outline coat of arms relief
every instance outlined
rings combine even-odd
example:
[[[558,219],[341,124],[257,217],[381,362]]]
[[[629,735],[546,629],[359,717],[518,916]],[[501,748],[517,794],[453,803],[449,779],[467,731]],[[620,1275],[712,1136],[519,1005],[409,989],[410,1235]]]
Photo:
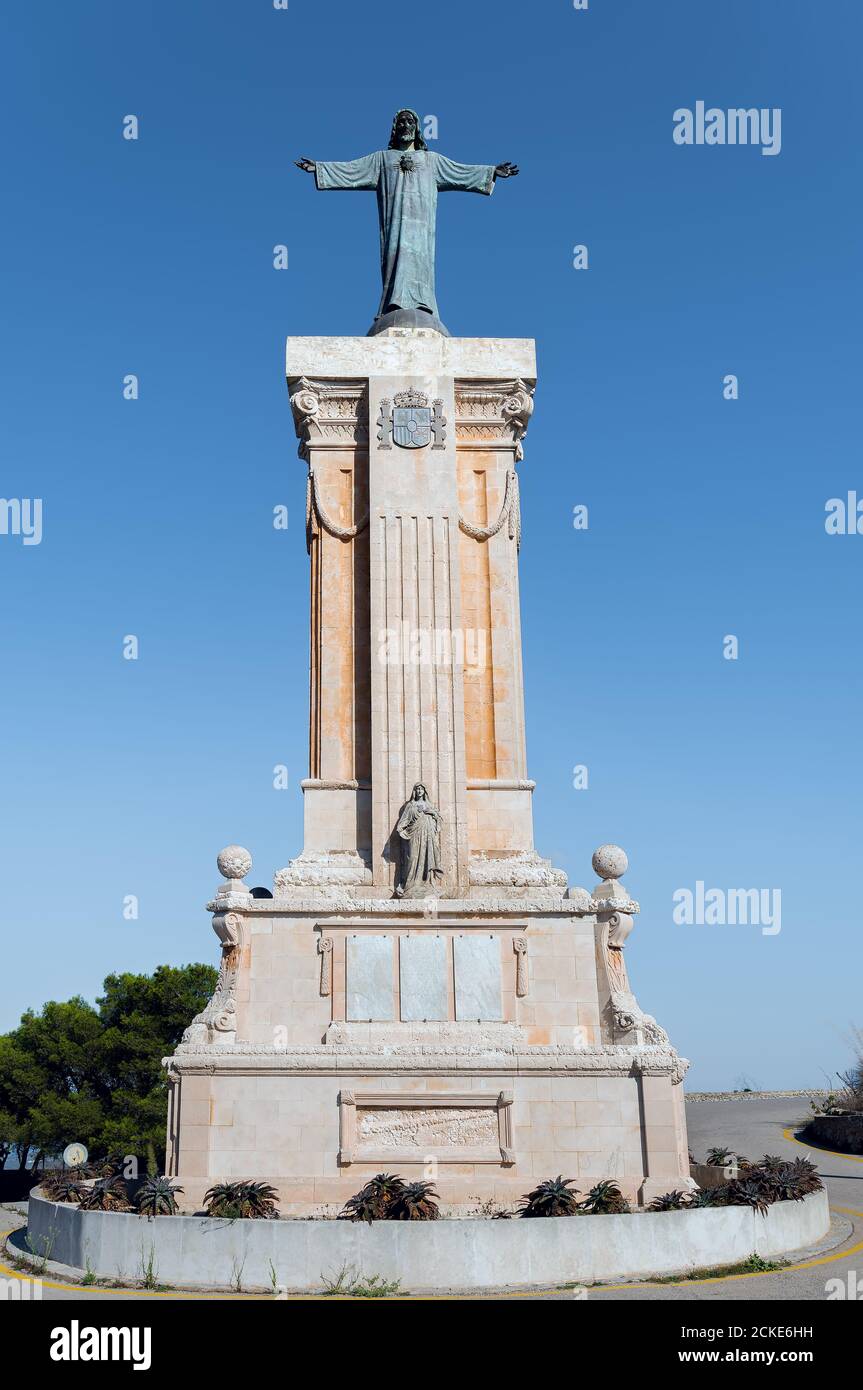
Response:
[[[381,401],[379,417],[377,421],[379,448],[390,449],[393,443],[402,448],[420,448],[430,445],[435,449],[445,448],[446,421],[443,411],[443,401],[439,398],[430,403],[427,395],[414,387],[395,395],[394,400],[385,399]]]

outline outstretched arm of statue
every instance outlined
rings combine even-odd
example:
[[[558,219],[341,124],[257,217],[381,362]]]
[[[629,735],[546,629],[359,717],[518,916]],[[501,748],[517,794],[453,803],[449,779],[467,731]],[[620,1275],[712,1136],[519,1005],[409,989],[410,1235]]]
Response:
[[[443,155],[434,153],[428,157],[433,160],[437,187],[439,191],[467,191],[489,195],[494,186],[494,165],[469,165],[454,161]]]
[[[518,166],[509,162],[505,162],[495,166],[494,173],[494,179],[514,177],[518,175],[520,171]]]
[[[334,189],[351,190],[373,190],[377,188],[380,171],[380,152],[373,153],[350,161],[318,161],[304,160],[299,162],[301,167],[314,173],[317,189],[322,190]]]
[[[315,161],[312,160],[306,157],[305,156],[295,162],[296,167],[306,172],[315,173],[316,167]]]

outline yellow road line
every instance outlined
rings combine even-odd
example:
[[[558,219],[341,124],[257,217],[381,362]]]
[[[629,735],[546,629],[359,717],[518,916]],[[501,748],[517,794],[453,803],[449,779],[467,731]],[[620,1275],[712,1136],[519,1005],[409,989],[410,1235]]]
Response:
[[[265,1294],[235,1294],[178,1290],[164,1291],[131,1289],[63,1283],[42,1279],[42,1286],[62,1291],[83,1291],[88,1287],[115,1295],[142,1298],[157,1298],[232,1301],[251,1301],[267,1298]],[[673,1280],[673,1286],[730,1282],[743,1279],[767,1277],[778,1274],[787,1274],[832,1263],[863,1251],[863,1241],[855,1245],[830,1254],[770,1271],[754,1271],[703,1278]],[[553,1287],[539,1291],[517,1291],[486,1295],[394,1295],[387,1301],[462,1301],[479,1298],[484,1300],[543,1297],[558,1290]],[[619,1284],[584,1285],[589,1290],[592,1286],[598,1292],[646,1288],[671,1288],[669,1281],[638,1281]],[[805,1144],[785,1128],[783,1137],[815,1152],[863,1163],[863,1158],[821,1149]],[[34,1277],[0,1263],[0,1275],[21,1280]],[[328,1296],[320,1294],[288,1295],[288,1301],[318,1301]],[[852,1216],[863,1222],[863,1211],[833,1205],[832,1210]],[[342,1300],[367,1302],[369,1300],[342,1295]],[[4,1242],[12,1231],[0,1232],[0,1242]],[[287,1301],[274,1297],[271,1301]]]
[[[793,1142],[815,1153],[847,1160],[852,1162],[863,1163],[863,1157],[828,1150],[815,1145],[810,1142],[803,1141],[799,1139],[792,1133],[790,1127],[783,1129],[783,1137],[790,1142]]]
[[[685,1284],[702,1284],[728,1282],[743,1279],[765,1277],[778,1274],[789,1274],[802,1270],[832,1263],[863,1251],[863,1242],[830,1254],[792,1265],[784,1266],[778,1270],[745,1272],[737,1274],[693,1279],[673,1280],[675,1286]],[[660,1284],[653,1281],[643,1281],[638,1284],[603,1285],[598,1287],[612,1290],[635,1287],[669,1287],[667,1281]],[[831,1209],[859,1218],[863,1221],[863,1212],[841,1207],[835,1207]]]
[[[186,1298],[236,1301],[266,1298],[264,1294],[233,1294],[179,1290],[163,1291],[130,1289],[62,1283],[41,1279],[43,1287],[66,1291],[82,1291],[91,1286],[94,1291],[141,1298]],[[780,1273],[787,1274],[832,1263],[863,1251],[863,1241],[855,1245],[826,1255],[783,1267],[779,1270],[742,1272],[738,1274],[674,1280],[674,1285],[703,1284],[729,1282],[742,1279],[766,1277]],[[558,1290],[561,1286],[552,1286],[544,1290],[514,1291],[487,1295],[394,1295],[389,1301],[460,1301],[473,1297],[488,1299],[537,1298]],[[584,1285],[589,1289],[593,1287],[598,1292],[642,1288],[668,1288],[670,1283],[645,1280],[616,1284]],[[0,1263],[0,1273],[4,1276],[22,1280],[34,1277]],[[855,1217],[863,1222],[863,1211],[836,1206],[833,1210]],[[330,1296],[319,1294],[289,1295],[289,1299],[316,1301]],[[0,1240],[4,1240],[12,1231],[0,1232]],[[347,1295],[350,1301],[369,1301]]]

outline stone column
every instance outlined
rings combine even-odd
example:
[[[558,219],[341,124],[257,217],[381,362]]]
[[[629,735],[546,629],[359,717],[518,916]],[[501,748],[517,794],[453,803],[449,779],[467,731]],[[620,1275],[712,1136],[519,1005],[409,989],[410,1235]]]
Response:
[[[517,565],[519,514],[515,466],[532,406],[535,359],[531,340],[448,339],[427,330],[392,329],[374,338],[288,339],[287,376],[302,454],[310,467],[311,635],[310,776],[306,782],[304,855],[276,877],[279,888],[328,881],[337,851],[358,852],[370,869],[370,886],[387,897],[394,886],[397,852],[393,829],[414,783],[423,782],[442,817],[443,897],[469,896],[471,853],[511,855],[533,851],[530,792],[526,766]],[[401,432],[396,420],[416,408],[422,426],[416,438]],[[334,876],[342,883],[363,883],[353,868],[342,863]]]
[[[308,462],[307,543],[310,556],[310,709],[309,776],[304,781],[304,854],[358,854],[367,860],[371,850],[370,797],[370,686],[368,592],[368,429],[367,384],[364,378],[346,378],[336,381],[303,376],[289,380],[292,407],[300,443],[299,455]]]

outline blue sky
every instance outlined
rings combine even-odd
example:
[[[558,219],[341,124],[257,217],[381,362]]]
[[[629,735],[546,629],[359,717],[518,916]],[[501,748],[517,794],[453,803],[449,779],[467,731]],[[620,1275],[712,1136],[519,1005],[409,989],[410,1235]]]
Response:
[[[293,158],[351,158],[385,144],[394,110],[405,103],[439,119],[438,150],[465,162],[518,161],[523,173],[487,199],[447,197],[439,205],[437,290],[443,319],[455,335],[535,337],[540,381],[521,474],[524,530],[521,571],[529,751],[538,849],[589,887],[591,850],[606,840],[624,845],[642,913],[627,949],[637,996],[693,1062],[692,1087],[815,1085],[850,1059],[844,1036],[860,1013],[860,536],[827,536],[824,502],[863,485],[860,461],[859,4],[761,0],[567,3],[394,5],[292,0],[286,13],[265,0],[65,5],[53,0],[5,16],[4,130],[2,496],[43,498],[43,543],[0,534],[5,968],[0,979],[0,1028],[50,997],[94,996],[106,972],[217,957],[204,906],[218,880],[214,854],[233,840],[252,850],[258,884],[299,851],[307,740],[307,559],[303,540],[304,468],[297,456],[282,372],[285,334],[365,334],[379,296],[374,195],[321,198]],[[696,104],[782,108],[782,152],[674,144],[673,111]],[[674,924],[672,894],[701,881],[709,887],[781,889],[783,930]],[[573,244],[588,244],[590,270],[572,270]],[[589,530],[572,530],[574,505],[589,505]],[[588,765],[589,790],[572,789],[573,765]],[[123,400],[125,374],[139,375],[140,399]],[[127,633],[140,638],[139,661],[121,658]],[[271,528],[277,503],[291,511],[287,533]],[[140,117],[139,140],[121,138],[126,114]],[[289,767],[289,790],[272,788],[274,764]],[[725,374],[739,376],[739,400],[723,400]],[[289,246],[289,270],[273,270],[276,243]],[[739,660],[723,659],[724,635],[739,637]],[[127,894],[140,898],[138,921],[122,917]]]

